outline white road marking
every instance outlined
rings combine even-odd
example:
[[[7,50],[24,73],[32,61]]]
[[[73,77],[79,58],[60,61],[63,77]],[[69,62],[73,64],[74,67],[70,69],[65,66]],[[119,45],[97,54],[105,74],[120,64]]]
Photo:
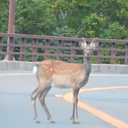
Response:
[[[118,77],[128,77],[128,74],[97,74],[99,73],[95,74],[93,74],[93,73],[89,75],[92,77],[96,77],[94,76],[99,77],[113,77],[111,76]],[[33,73],[1,73],[0,76],[14,76],[27,75],[36,75]]]
[[[112,77],[110,76],[119,77],[125,77],[123,76],[128,77],[128,74],[90,74],[90,76],[94,76],[103,77]]]
[[[0,76],[15,76],[28,75],[35,75],[32,73],[2,73],[4,74],[0,74]]]

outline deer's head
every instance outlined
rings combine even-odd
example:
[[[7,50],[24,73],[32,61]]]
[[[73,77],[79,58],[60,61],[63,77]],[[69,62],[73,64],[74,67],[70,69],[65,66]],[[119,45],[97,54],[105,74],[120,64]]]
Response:
[[[95,39],[92,39],[91,43],[89,44],[88,45],[85,39],[86,38],[82,38],[82,41],[79,41],[79,45],[80,44],[82,49],[84,52],[84,56],[88,58],[90,58],[93,53],[93,51],[96,47],[97,45],[98,47],[98,42],[95,41]]]

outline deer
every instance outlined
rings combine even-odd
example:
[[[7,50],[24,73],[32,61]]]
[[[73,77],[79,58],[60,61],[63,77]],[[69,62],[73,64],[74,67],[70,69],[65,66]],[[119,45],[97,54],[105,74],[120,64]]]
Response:
[[[36,100],[38,96],[38,98],[43,108],[48,120],[52,123],[54,122],[47,107],[45,103],[45,98],[47,94],[52,87],[65,88],[72,88],[73,98],[73,106],[72,115],[70,119],[72,120],[72,123],[78,123],[78,112],[77,108],[78,100],[78,95],[80,88],[81,88],[87,84],[91,70],[91,64],[90,59],[93,53],[93,50],[98,46],[98,42],[94,39],[93,38],[90,44],[88,44],[85,39],[86,38],[82,38],[79,42],[80,45],[84,55],[83,60],[83,64],[73,63],[68,63],[63,61],[57,60],[45,60],[41,62],[34,66],[33,71],[36,74],[38,83],[38,87],[32,92],[31,97],[31,101],[33,109],[34,115],[33,119],[38,123],[40,122],[38,119],[36,107]]]

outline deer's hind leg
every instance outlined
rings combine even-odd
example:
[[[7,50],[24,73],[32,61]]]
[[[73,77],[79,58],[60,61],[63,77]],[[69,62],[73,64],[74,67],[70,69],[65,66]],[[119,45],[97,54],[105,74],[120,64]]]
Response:
[[[36,99],[40,92],[39,91],[39,87],[37,87],[32,93],[31,98],[31,102],[32,104],[34,117],[32,118],[36,121],[35,122],[39,123],[38,116],[37,116],[36,103]]]
[[[46,88],[44,88],[43,92],[39,94],[39,100],[43,108],[48,120],[52,123],[54,122],[52,119],[52,118],[48,109],[45,103],[45,98],[47,94],[51,88],[50,86]]]
[[[37,88],[33,91],[31,97],[31,101],[33,109],[34,115],[34,119],[38,124],[39,121],[37,116],[36,101],[36,100],[38,96],[40,101],[42,100],[39,98],[44,97],[44,99],[47,93],[50,89],[51,87],[50,86],[51,80],[47,79],[41,79],[40,81],[39,79],[39,84]],[[45,105],[46,109],[44,109],[45,113],[47,110],[47,108],[44,102],[40,104],[44,107]]]

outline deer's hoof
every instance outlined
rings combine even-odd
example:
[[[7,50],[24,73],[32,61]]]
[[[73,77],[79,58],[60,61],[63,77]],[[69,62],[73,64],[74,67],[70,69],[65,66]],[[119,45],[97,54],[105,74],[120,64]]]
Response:
[[[72,122],[72,123],[77,124],[79,124],[78,118],[71,118]]]
[[[51,119],[53,118],[49,118],[47,119],[51,122],[49,123],[56,123]]]
[[[40,122],[37,117],[33,117],[33,119],[34,119],[36,123],[40,123]]]

